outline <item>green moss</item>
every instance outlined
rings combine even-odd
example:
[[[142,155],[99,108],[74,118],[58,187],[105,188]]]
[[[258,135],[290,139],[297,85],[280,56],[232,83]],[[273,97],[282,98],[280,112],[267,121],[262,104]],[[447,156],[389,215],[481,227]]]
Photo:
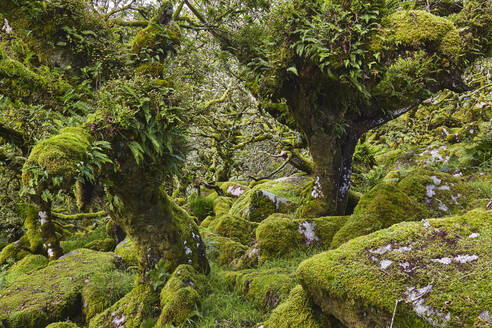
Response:
[[[5,280],[5,286],[9,285],[16,280],[25,276],[26,275],[30,274],[35,271],[43,268],[48,265],[48,260],[45,256],[41,255],[28,255],[17,262],[6,271]]]
[[[257,224],[253,222],[248,221],[240,217],[236,217],[232,215],[223,215],[223,216],[215,220],[211,226],[210,225],[210,230],[222,236],[230,238],[245,245],[249,245],[250,241],[254,239],[254,232],[256,228]]]
[[[134,275],[125,272],[115,271],[113,272],[99,273],[89,279],[83,288],[81,295],[82,299],[82,310],[85,316],[85,321],[88,322],[99,313],[108,308],[133,289]]]
[[[395,44],[418,49],[422,47],[433,47],[433,51],[441,53],[454,61],[456,61],[462,51],[460,37],[452,22],[444,18],[436,16],[422,10],[415,10],[413,11],[398,11],[388,17],[388,25],[391,26],[391,35],[393,35]]]
[[[215,221],[216,217],[214,216],[207,216],[200,224],[200,228],[207,228]]]
[[[8,327],[16,328],[33,327],[41,327],[45,326],[48,322],[48,315],[43,311],[39,309],[26,309],[28,310],[23,310],[11,313],[8,319]]]
[[[0,312],[6,316],[5,321],[8,327],[38,328],[43,327],[50,322],[54,322],[75,316],[81,312],[80,297],[87,280],[90,281],[96,274],[117,272],[118,258],[112,253],[101,253],[89,250],[81,249],[52,262],[44,268],[34,271],[27,275],[18,278],[8,286],[0,291]]]
[[[59,322],[55,323],[52,323],[45,327],[48,328],[76,328],[80,327],[76,324],[71,322]]]
[[[26,234],[17,241],[9,244],[3,248],[0,254],[0,265],[8,262],[9,261],[18,261],[30,254],[28,251],[30,247],[29,241]]]
[[[85,248],[85,245],[89,244],[94,241],[98,241],[103,240],[110,238],[111,237],[107,235],[106,230],[104,225],[97,225],[95,229],[81,232],[77,232],[66,238],[67,239],[60,242],[60,243],[64,253],[67,253],[79,248]]]
[[[263,323],[264,328],[330,328],[331,326],[329,322],[321,315],[319,310],[315,310],[311,301],[308,295],[300,285],[298,285],[292,289],[287,299],[273,310],[268,320]]]
[[[211,265],[211,271],[208,277],[208,281],[210,287],[207,295],[202,298],[200,310],[201,316],[194,320],[194,326],[204,328],[215,328],[219,327],[223,328],[256,327],[256,324],[263,320],[263,316],[252,303],[246,300],[229,288],[223,271],[212,262]]]
[[[228,213],[230,209],[233,202],[232,198],[220,196],[213,201],[213,212],[217,218]]]
[[[132,51],[140,57],[144,58],[144,56],[160,56],[161,60],[165,59],[168,51],[174,51],[174,48],[180,43],[180,34],[178,29],[173,27],[163,26],[159,24],[151,24],[137,33],[132,42]]]
[[[297,219],[281,214],[273,214],[265,220],[261,222],[256,231],[257,245],[260,251],[261,261],[263,261],[270,257],[274,257],[287,254],[299,248],[318,247],[322,249],[328,249],[336,232],[341,228],[346,221],[348,217],[326,217],[310,219]]]
[[[299,247],[303,244],[303,236],[297,230],[300,221],[290,218],[283,215],[275,214],[268,217],[268,218],[261,222],[256,231],[256,238],[258,242],[258,246],[261,252],[261,256],[272,256],[286,254],[290,251]]]
[[[449,174],[441,172],[419,169],[412,172],[398,183],[397,187],[403,192],[416,201],[421,204],[425,204],[428,209],[432,213],[427,217],[439,217],[445,215],[462,213],[466,209],[469,202],[476,198],[480,197],[478,192],[459,179]]]
[[[205,276],[199,273],[190,265],[179,265],[176,269],[161,291],[161,301],[162,311],[157,323],[157,327],[163,327],[170,324],[177,325],[183,323],[188,319],[192,317],[195,309],[200,303],[200,299],[204,296],[207,289],[207,280]]]
[[[121,59],[115,58],[117,54],[117,43],[106,20],[101,19],[101,15],[95,12],[87,1],[75,0],[32,1],[28,4],[10,0],[5,0],[0,6],[0,11],[4,11],[9,22],[15,31],[29,30],[29,33],[17,33],[24,43],[19,58],[24,58],[22,52],[35,55],[29,61],[54,67],[62,67],[71,73],[80,74],[79,68],[94,65],[97,61],[102,62],[103,75],[107,76],[109,70],[123,64]]]
[[[356,237],[370,233],[380,229],[386,228],[396,223],[422,219],[428,217],[429,213],[417,202],[401,191],[394,186],[384,183],[379,184],[362,197],[354,210],[354,213],[334,236],[330,247],[335,248],[347,241]]]
[[[20,62],[7,56],[4,50],[0,46],[0,85],[2,90],[2,94],[13,100],[19,99],[27,103],[40,100],[47,105],[53,105],[57,103],[56,96],[62,96],[70,87],[66,82],[56,79],[49,74],[42,74],[42,72],[35,72],[29,69]]]
[[[209,215],[213,214],[213,207],[214,201],[206,197],[194,197],[190,199],[189,204],[191,211],[192,215],[196,217],[201,221],[205,219]]]
[[[160,311],[159,302],[159,295],[154,291],[150,285],[144,284],[139,284],[121,299],[109,308],[94,317],[89,324],[89,328],[105,328],[120,325],[120,327],[131,328],[140,328],[141,324],[147,319],[157,317]]]
[[[326,211],[327,206],[326,202],[323,201],[318,199],[311,199],[306,201],[298,208],[296,212],[296,216],[300,218],[312,218],[322,216]]]
[[[268,311],[274,308],[284,300],[295,285],[295,278],[288,270],[280,268],[274,268],[262,270],[245,270],[226,273],[226,278],[231,286],[238,293],[248,300],[252,302],[262,311]]]
[[[166,71],[166,67],[162,64],[157,62],[150,62],[139,65],[136,69],[135,72],[138,74],[147,75],[147,74],[153,77],[153,78],[157,78],[165,76]]]
[[[397,300],[400,300],[396,309],[394,327],[430,327],[434,326],[459,327],[463,326],[484,327],[488,324],[478,317],[491,306],[487,291],[491,289],[492,274],[490,270],[492,263],[490,248],[492,232],[492,217],[489,211],[475,210],[464,215],[418,222],[402,222],[391,227],[350,241],[337,249],[322,253],[302,262],[296,273],[303,287],[316,304],[321,307],[324,313],[332,314],[347,326],[369,327],[378,326],[389,326]]]
[[[115,247],[116,245],[116,241],[112,238],[105,238],[107,239],[99,240],[95,240],[88,243],[84,245],[84,248],[90,249],[92,250],[104,252],[112,251]]]
[[[216,260],[219,265],[229,265],[233,260],[238,258],[242,256],[248,248],[248,247],[236,241],[229,238],[220,236],[212,233],[202,233],[203,238],[206,245],[207,253],[207,258]]]
[[[63,186],[67,188],[71,185],[71,181],[77,173],[77,164],[84,160],[91,144],[92,138],[87,131],[81,128],[76,128],[73,127],[61,129],[59,134],[51,137],[38,143],[32,150],[25,166],[36,165],[46,170],[50,177],[54,177],[58,176],[63,177]],[[29,170],[24,170],[22,177],[23,184],[29,187],[29,181],[33,176]]]
[[[233,269],[238,270],[248,269],[257,267],[260,261],[260,256],[259,249],[256,242],[253,245],[248,248],[242,256],[238,258],[233,260],[230,265]]]
[[[137,266],[138,264],[137,252],[133,242],[128,238],[127,238],[121,242],[117,245],[115,249],[115,253],[120,256],[125,263],[129,266]]]
[[[23,210],[23,214],[27,217],[24,222],[24,226],[26,229],[26,235],[29,241],[30,245],[30,251],[33,253],[41,253],[43,250],[43,239],[40,232],[40,227],[38,219],[38,215],[36,209],[30,206]]]
[[[271,214],[276,213],[293,213],[301,203],[302,199],[302,193],[304,185],[309,182],[308,178],[296,176],[292,177],[282,178],[274,180],[266,180],[258,183],[250,190],[243,193],[233,204],[230,211],[230,214],[243,217],[250,221],[256,222],[260,222]]]
[[[248,186],[240,182],[236,181],[228,181],[224,182],[219,182],[218,184],[222,191],[229,197],[238,197],[242,195],[242,194],[250,189]]]

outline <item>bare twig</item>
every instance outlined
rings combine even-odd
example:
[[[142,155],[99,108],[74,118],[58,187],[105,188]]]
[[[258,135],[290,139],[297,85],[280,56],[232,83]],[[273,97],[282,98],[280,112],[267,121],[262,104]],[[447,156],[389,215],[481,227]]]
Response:
[[[395,303],[394,309],[391,321],[390,328],[393,328],[394,321],[396,313],[397,307],[400,301],[402,301],[401,299],[397,299]]]

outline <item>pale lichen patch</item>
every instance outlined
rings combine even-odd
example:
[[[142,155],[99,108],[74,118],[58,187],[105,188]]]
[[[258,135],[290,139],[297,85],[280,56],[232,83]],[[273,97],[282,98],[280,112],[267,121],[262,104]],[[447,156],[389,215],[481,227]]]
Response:
[[[227,188],[227,193],[233,196],[238,197],[242,195],[246,190],[247,189],[239,185],[232,185]]]
[[[116,328],[123,328],[125,325],[126,320],[126,316],[123,314],[119,314],[116,312],[112,312],[111,314],[113,318],[112,321],[113,326]]]
[[[313,189],[311,193],[312,198],[316,199],[323,198],[323,194],[322,192],[320,180],[319,176],[318,175],[315,179]]]
[[[478,317],[480,319],[487,322],[487,323],[492,325],[492,318],[489,313],[489,311],[482,311]]]
[[[394,263],[393,261],[389,260],[383,260],[380,262],[380,266],[381,270],[383,270],[387,269],[390,265]]]
[[[443,257],[445,258],[441,258],[431,259],[432,262],[442,263],[441,264],[447,265],[451,264],[452,260],[452,259],[448,257]]]
[[[307,246],[308,245],[312,245],[311,244],[319,241],[319,237],[315,234],[314,228],[316,223],[305,221],[298,226],[298,232],[305,237]]]
[[[434,190],[436,186],[432,184],[426,186],[426,195],[428,198],[432,198],[435,194],[435,191]]]
[[[381,255],[392,250],[392,248],[391,244],[390,244],[383,246],[379,248],[372,250],[374,249],[369,250],[370,253],[375,254]]]
[[[476,255],[461,255],[457,256],[453,259],[454,261],[462,264],[478,260],[478,256]]]
[[[288,200],[280,197],[272,193],[262,190],[261,191],[262,195],[268,198],[271,202],[275,204],[275,209],[278,211],[280,207],[280,204],[288,204],[289,202]]]
[[[407,287],[407,291],[405,293],[405,301],[410,304],[411,304],[413,308],[417,315],[424,319],[430,324],[435,327],[445,327],[447,323],[450,319],[450,313],[445,314],[439,311],[433,307],[425,304],[425,297],[431,292],[433,288],[432,283],[422,288],[411,287]]]
[[[433,179],[434,184],[438,186],[443,181],[435,176],[431,176],[432,181]]]

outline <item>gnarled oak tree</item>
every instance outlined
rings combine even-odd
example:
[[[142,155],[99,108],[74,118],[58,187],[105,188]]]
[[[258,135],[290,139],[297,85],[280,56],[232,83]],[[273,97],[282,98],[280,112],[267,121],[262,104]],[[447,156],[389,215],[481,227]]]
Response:
[[[186,0],[187,5],[201,23],[206,26],[226,50],[232,53],[248,69],[245,76],[251,90],[262,100],[262,107],[280,121],[303,132],[314,162],[315,185],[311,196],[325,203],[325,214],[341,216],[345,212],[352,168],[352,156],[358,140],[365,132],[399,116],[412,109],[435,92],[445,88],[459,92],[466,89],[460,78],[466,46],[463,38],[451,19],[460,20],[456,17],[440,17],[424,10],[411,10],[400,7],[398,2],[355,0],[305,0],[270,2],[266,1],[244,1],[239,4],[219,3],[203,14],[191,2]],[[235,17],[237,21],[228,21],[223,17]],[[490,6],[482,5],[481,10],[490,10]]]

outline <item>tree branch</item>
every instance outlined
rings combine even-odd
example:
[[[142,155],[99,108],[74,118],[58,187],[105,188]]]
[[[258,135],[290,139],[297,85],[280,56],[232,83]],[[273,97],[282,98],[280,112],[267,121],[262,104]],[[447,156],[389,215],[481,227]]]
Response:
[[[353,131],[356,135],[357,139],[363,134],[368,131],[384,124],[387,122],[397,118],[411,110],[419,106],[423,101],[417,101],[410,105],[409,106],[397,109],[387,114],[364,119],[359,121],[355,121],[352,125],[353,127]]]
[[[229,94],[232,89],[232,87],[228,87],[224,93],[220,98],[213,99],[201,105],[202,109],[208,109],[210,106],[224,102],[227,98]]]
[[[111,20],[111,23],[116,24],[114,25],[133,27],[147,27],[149,23],[148,21],[125,21],[121,19],[113,19],[115,20]]]
[[[216,29],[211,28],[211,26],[202,14],[192,5],[190,3],[188,0],[183,0],[186,5],[190,10],[205,27],[225,48],[227,50],[233,50],[234,48],[232,40],[226,37],[223,33],[219,33]]]
[[[219,196],[224,196],[225,194],[222,190],[221,188],[214,184],[205,182],[201,184],[208,189],[211,189],[216,191]]]
[[[279,172],[289,163],[290,159],[291,158],[286,158],[288,159],[284,161],[281,166],[274,171],[272,172],[268,175],[263,177],[257,178],[251,176],[249,177],[255,181],[258,181],[266,179],[269,179]]]
[[[101,211],[93,213],[86,213],[70,214],[66,214],[54,212],[52,211],[51,213],[53,217],[60,219],[67,220],[78,220],[95,218],[100,217],[106,215],[106,211]]]
[[[133,9],[133,7],[132,7],[135,1],[136,0],[132,0],[129,4],[120,8],[116,8],[111,11],[103,16],[104,20],[106,20],[113,15],[126,10]]]

